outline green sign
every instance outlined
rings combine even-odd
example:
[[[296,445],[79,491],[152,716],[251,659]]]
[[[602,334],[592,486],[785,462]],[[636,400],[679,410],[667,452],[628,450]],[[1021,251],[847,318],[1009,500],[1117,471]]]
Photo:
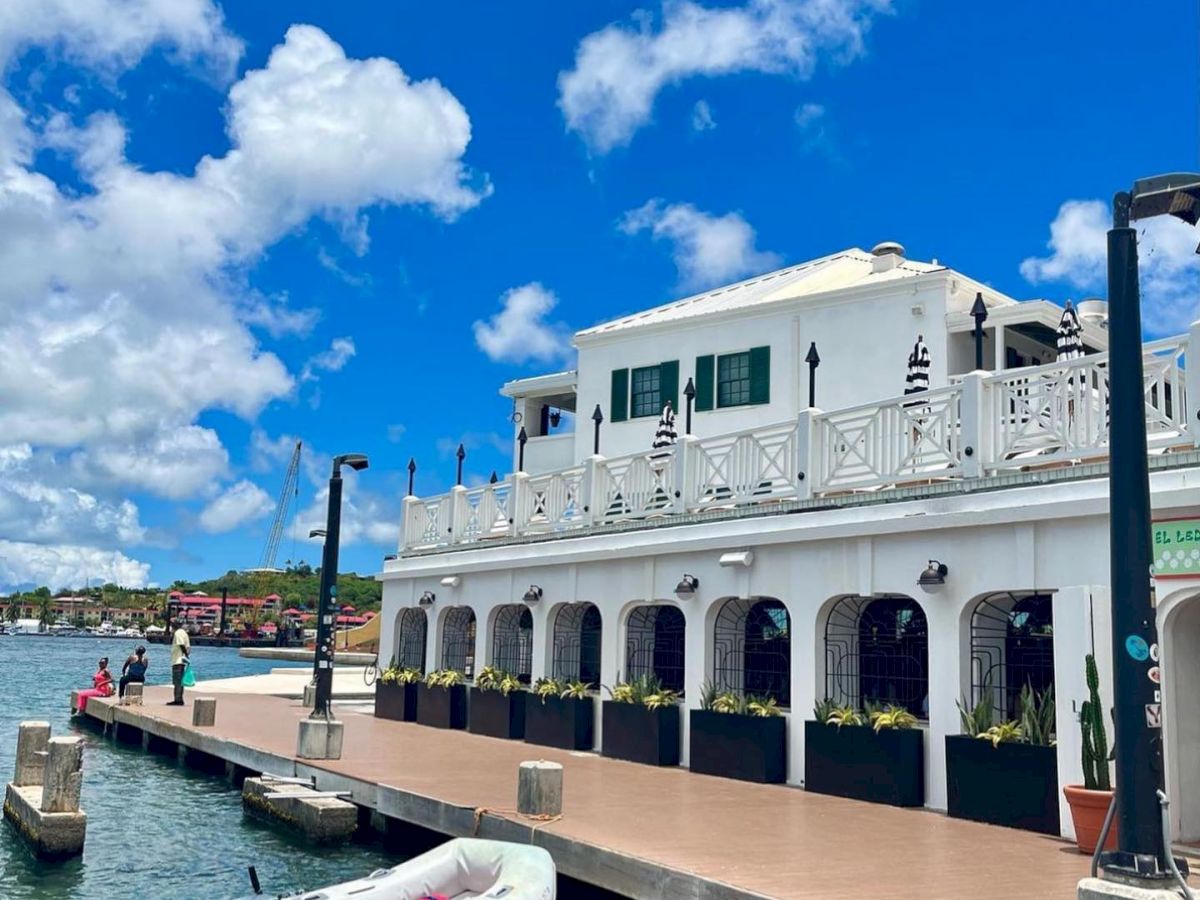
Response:
[[[1181,519],[1154,522],[1152,526],[1152,540],[1154,575],[1159,576],[1177,576],[1200,575],[1200,519]]]

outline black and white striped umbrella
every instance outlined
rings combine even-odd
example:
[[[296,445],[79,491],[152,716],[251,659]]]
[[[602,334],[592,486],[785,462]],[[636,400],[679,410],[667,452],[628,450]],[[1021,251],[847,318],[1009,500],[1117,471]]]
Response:
[[[675,415],[668,401],[664,406],[658,425],[652,447],[656,450],[670,447],[676,444],[677,436],[675,425]]]
[[[905,394],[911,394],[929,390],[930,353],[923,340],[923,335],[919,335],[917,340],[909,356],[907,368]]]
[[[1084,347],[1082,339],[1082,327],[1077,313],[1072,303],[1068,300],[1056,332],[1057,362],[1063,362],[1084,356]]]

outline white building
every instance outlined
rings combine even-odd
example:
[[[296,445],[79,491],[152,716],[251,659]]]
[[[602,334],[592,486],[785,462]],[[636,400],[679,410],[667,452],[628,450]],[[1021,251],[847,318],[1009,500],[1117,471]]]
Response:
[[[1102,302],[1083,306],[1085,357],[1057,364],[1054,333],[1064,310],[1046,301],[1017,302],[945,266],[906,260],[899,245],[881,244],[870,253],[852,249],[578,332],[578,371],[512,381],[501,392],[513,400],[528,443],[514,442],[514,475],[494,485],[405,500],[399,554],[384,565],[382,657],[429,669],[493,664],[534,677],[554,674],[608,685],[649,670],[684,690],[686,706],[696,708],[704,682],[774,697],[788,709],[788,782],[804,784],[804,721],[821,698],[857,704],[873,697],[903,703],[923,719],[927,806],[946,808],[945,736],[961,732],[956,701],[991,694],[1004,718],[1023,683],[1056,687],[1059,784],[1082,782],[1077,704],[1086,697],[1083,657],[1094,649],[1111,704],[1107,492],[1107,364]],[[1200,564],[1164,553],[1157,599],[1164,654],[1167,781],[1179,837],[1200,839],[1200,706],[1184,685],[1200,683]],[[1200,518],[1200,433],[1187,398],[1200,396],[1199,375],[1181,364],[1194,334],[1146,345],[1147,417],[1155,519]],[[909,352],[920,335],[930,350],[930,388],[917,402],[903,395]],[[666,401],[679,411],[675,449],[651,451],[659,416]],[[973,303],[986,304],[984,372],[974,369]],[[916,584],[931,559],[947,565],[945,585],[931,594]],[[820,355],[812,409],[806,357],[813,343]],[[689,430],[685,394],[689,381],[696,391]],[[686,574],[696,579],[695,592],[676,594]],[[592,415],[602,413],[597,454]],[[1073,832],[1064,804],[1063,833]]]

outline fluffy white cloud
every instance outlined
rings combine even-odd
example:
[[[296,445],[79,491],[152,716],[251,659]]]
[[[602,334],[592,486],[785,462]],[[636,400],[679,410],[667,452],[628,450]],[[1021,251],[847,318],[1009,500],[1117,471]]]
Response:
[[[74,545],[41,544],[0,539],[0,584],[8,586],[17,585],[46,585],[55,590],[66,587],[77,587],[89,582],[93,584],[109,582],[128,587],[140,587],[149,585],[150,565],[130,558],[119,552]]]
[[[693,108],[692,119],[692,128],[697,131],[705,131],[715,129],[717,125],[710,106],[706,100],[701,99],[696,102]]]
[[[356,353],[356,348],[352,337],[333,338],[330,348],[311,357],[304,365],[301,375],[301,381],[310,381],[318,379],[317,372],[336,372],[341,370]]]
[[[561,361],[569,358],[571,354],[569,329],[561,322],[547,322],[547,317],[557,304],[556,296],[538,282],[532,282],[509,290],[501,298],[501,310],[486,321],[476,321],[473,326],[476,344],[492,361],[516,363]]]
[[[667,86],[698,76],[716,76],[749,71],[809,78],[821,59],[843,64],[861,55],[872,17],[891,8],[889,0],[750,0],[741,6],[710,8],[685,0],[664,0],[657,23],[649,12],[639,11],[633,25],[613,24],[586,36],[577,47],[573,68],[558,75],[559,103],[569,129],[578,132],[593,151],[602,153],[629,142],[636,130],[650,121],[656,96]]]
[[[58,53],[70,61],[106,72],[119,71],[136,63],[152,46],[161,45],[182,59],[203,61],[218,77],[231,77],[242,52],[242,42],[226,30],[220,8],[209,0],[6,0],[0,7],[0,60],[8,61],[28,47],[39,46]]]
[[[398,499],[385,499],[372,492],[362,489],[358,475],[351,470],[344,469],[342,512],[340,527],[340,545],[365,544],[394,548],[398,543],[400,531],[400,505]],[[308,541],[310,529],[325,529],[328,504],[328,456],[320,459],[326,477],[320,481],[310,475],[314,490],[311,502],[296,514],[290,533],[297,541]],[[311,555],[319,559],[321,550],[318,543]]]
[[[201,512],[198,520],[201,528],[210,533],[218,533],[230,531],[246,523],[259,519],[272,511],[274,504],[267,492],[257,485],[247,480],[241,480],[227,488],[224,492],[209,503]]]
[[[434,79],[413,81],[390,59],[352,60],[320,28],[293,26],[262,69],[248,72],[230,88],[226,110],[230,149],[223,157],[202,157],[192,173],[146,171],[125,158],[126,130],[117,117],[102,110],[81,121],[53,112],[27,116],[12,95],[0,89],[0,347],[0,431],[5,441],[30,446],[31,491],[66,510],[59,519],[78,528],[49,528],[40,536],[63,553],[70,535],[122,544],[138,532],[136,509],[123,507],[121,492],[140,490],[175,499],[212,495],[229,463],[217,433],[196,423],[205,410],[224,410],[252,421],[267,403],[292,394],[297,382],[277,356],[262,349],[255,328],[279,337],[312,330],[315,312],[288,308],[285,296],[262,297],[246,287],[245,273],[273,243],[317,216],[329,220],[360,253],[368,246],[366,209],[383,204],[421,205],[447,221],[479,203],[491,188],[461,161],[470,137],[470,120],[459,101]],[[114,76],[154,47],[207,68],[217,80],[232,78],[241,47],[210,0],[17,0],[0,6],[0,69],[28,46],[49,48],[51,54]],[[58,183],[34,168],[41,149],[55,149],[74,167],[86,190]],[[336,342],[308,371],[343,366],[354,346]],[[130,584],[147,577],[137,561],[112,557],[110,567],[125,567]],[[31,541],[26,529],[0,527],[0,537]],[[81,522],[91,508],[92,528]]]
[[[1200,259],[1195,253],[1197,238],[1195,229],[1176,219],[1163,216],[1137,223],[1139,235],[1139,262],[1143,320],[1146,331],[1159,336],[1184,330],[1200,315]],[[1109,206],[1098,200],[1073,200],[1063,203],[1050,226],[1049,256],[1026,258],[1020,265],[1021,274],[1033,284],[1057,282],[1102,296],[1106,295],[1107,269],[1107,232],[1112,225]]]
[[[721,216],[714,216],[685,203],[666,205],[661,199],[654,199],[624,215],[617,226],[628,235],[648,230],[655,240],[667,240],[673,245],[672,256],[679,272],[681,287],[691,290],[699,290],[776,268],[781,262],[776,254],[759,250],[755,246],[756,232],[739,213],[731,212]]]

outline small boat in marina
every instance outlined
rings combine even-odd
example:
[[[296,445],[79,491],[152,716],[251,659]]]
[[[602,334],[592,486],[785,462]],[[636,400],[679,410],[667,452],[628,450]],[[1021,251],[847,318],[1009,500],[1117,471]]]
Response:
[[[364,878],[295,895],[290,900],[342,900],[346,898],[366,898],[370,900],[422,900],[426,898],[445,898],[449,900],[465,900],[469,898],[516,900],[554,900],[556,893],[556,870],[550,854],[542,848],[529,845],[487,840],[462,838],[451,840],[394,868],[377,870]]]

